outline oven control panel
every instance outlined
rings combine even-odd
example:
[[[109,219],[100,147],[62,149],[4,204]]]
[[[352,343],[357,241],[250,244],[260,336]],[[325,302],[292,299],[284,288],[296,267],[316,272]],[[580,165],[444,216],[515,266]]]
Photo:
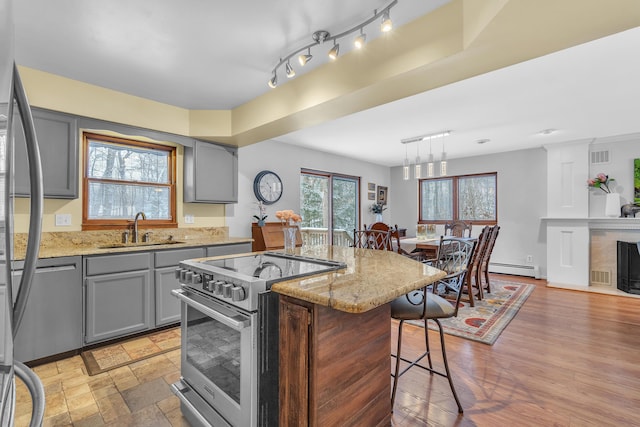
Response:
[[[232,302],[237,303],[247,300],[248,296],[247,285],[240,283],[232,278],[226,277],[212,273],[194,271],[187,268],[179,267],[175,271],[175,276],[181,283],[221,299]]]

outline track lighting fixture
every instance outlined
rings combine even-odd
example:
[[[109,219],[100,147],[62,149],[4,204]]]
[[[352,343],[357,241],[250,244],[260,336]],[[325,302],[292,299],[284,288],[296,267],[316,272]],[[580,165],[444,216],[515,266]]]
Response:
[[[345,31],[336,35],[330,35],[330,33],[324,30],[315,31],[312,35],[313,42],[296,50],[289,54],[279,61],[272,71],[273,76],[268,83],[269,87],[274,88],[277,86],[277,73],[279,68],[284,65],[286,76],[293,79],[296,73],[289,60],[297,55],[299,64],[303,66],[312,59],[311,48],[327,41],[333,41],[333,47],[329,50],[328,55],[331,60],[336,60],[339,53],[339,45],[338,40],[360,30],[360,34],[355,38],[354,43],[355,47],[359,49],[363,47],[366,41],[367,36],[364,32],[364,27],[381,18],[381,32],[388,32],[392,30],[393,26],[390,17],[390,10],[397,4],[398,0],[392,0],[392,2],[380,11],[375,9],[372,17]]]
[[[403,139],[400,142],[405,145],[405,159],[403,163],[403,180],[409,180],[410,165],[408,160],[406,146],[411,143],[417,143],[429,139],[429,155],[427,165],[427,177],[432,178],[434,175],[434,158],[432,152],[432,138],[443,137],[442,152],[440,163],[440,176],[446,176],[447,172],[447,166],[446,153],[444,147],[444,137],[450,135],[453,131],[448,130],[446,131],[429,134]],[[415,179],[421,179],[422,166],[419,154],[419,145],[418,143],[416,161],[414,168],[414,175]]]
[[[335,38],[334,40],[334,45],[330,50],[328,53],[328,57],[332,60],[336,60],[338,56],[339,52],[339,44],[336,43]]]

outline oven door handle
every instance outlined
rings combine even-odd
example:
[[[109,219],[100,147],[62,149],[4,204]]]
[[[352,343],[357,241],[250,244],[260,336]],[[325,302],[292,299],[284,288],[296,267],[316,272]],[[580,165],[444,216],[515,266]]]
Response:
[[[225,315],[217,311],[210,308],[203,304],[188,297],[185,291],[179,289],[175,289],[170,292],[175,296],[188,305],[198,310],[212,318],[238,331],[242,330],[250,325],[250,319],[239,320]]]

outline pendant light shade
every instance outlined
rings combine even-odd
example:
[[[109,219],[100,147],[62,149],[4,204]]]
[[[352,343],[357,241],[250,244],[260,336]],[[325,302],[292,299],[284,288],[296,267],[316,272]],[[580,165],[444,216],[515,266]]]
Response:
[[[444,149],[444,139],[443,142],[443,146],[441,158],[440,163],[440,176],[446,176],[447,174],[447,160],[446,153]]]
[[[421,179],[421,168],[422,170],[421,160],[419,154],[419,144],[417,144],[417,153],[414,168],[414,178],[417,179]]]
[[[430,150],[428,159],[427,168],[427,177],[431,179],[434,175],[434,157],[432,153],[432,150],[431,137],[429,137],[429,146]]]
[[[403,164],[403,180],[409,180],[410,176],[410,166],[409,161],[407,155],[407,148],[405,144],[405,158]]]

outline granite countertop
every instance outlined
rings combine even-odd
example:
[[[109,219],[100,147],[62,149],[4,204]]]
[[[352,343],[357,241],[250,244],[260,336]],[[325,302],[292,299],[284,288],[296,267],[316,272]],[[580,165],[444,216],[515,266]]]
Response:
[[[228,237],[228,227],[205,227],[201,228],[156,229],[150,230],[140,228],[139,232],[140,240],[146,231],[151,231],[150,243],[122,243],[122,230],[87,231],[69,232],[43,232],[39,252],[39,258],[51,258],[69,256],[109,254],[137,251],[147,251],[167,249],[176,249],[200,246],[209,246],[252,242],[251,238],[241,238]],[[24,259],[26,248],[27,234],[17,233],[14,237],[14,259],[19,260]]]
[[[291,297],[351,313],[362,313],[387,303],[400,296],[434,282],[447,274],[444,272],[393,252],[332,246],[304,246],[296,249],[296,253],[305,256],[338,261],[348,264],[345,269],[276,283],[272,285],[271,290]]]

